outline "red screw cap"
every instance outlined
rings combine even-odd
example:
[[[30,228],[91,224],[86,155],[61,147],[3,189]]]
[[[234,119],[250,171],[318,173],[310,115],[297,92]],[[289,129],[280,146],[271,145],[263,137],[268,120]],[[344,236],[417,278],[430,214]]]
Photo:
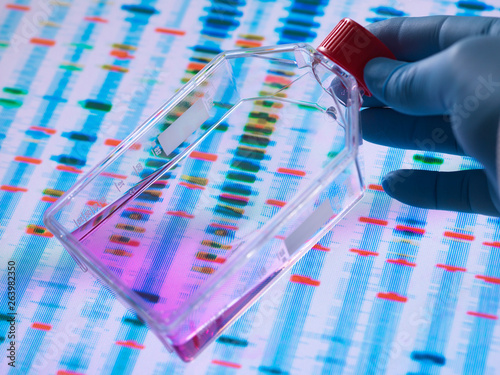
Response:
[[[383,57],[396,59],[392,52],[374,35],[366,29],[354,21],[348,18],[344,18],[335,27],[319,46],[317,50],[355,77],[360,87],[366,96],[372,96],[367,87],[364,80],[364,69],[367,63],[372,59],[378,57]]]

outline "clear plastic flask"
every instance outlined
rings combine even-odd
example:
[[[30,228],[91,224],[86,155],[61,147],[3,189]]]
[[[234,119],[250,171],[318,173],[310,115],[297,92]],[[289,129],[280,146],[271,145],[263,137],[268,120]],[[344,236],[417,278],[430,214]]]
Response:
[[[351,20],[343,20],[317,50],[307,44],[291,44],[224,52],[213,59],[143,124],[138,127],[103,160],[88,172],[46,211],[43,222],[66,248],[83,269],[87,269],[112,289],[125,304],[133,309],[166,346],[186,361],[191,360],[237,318],[282,275],[322,238],[364,195],[364,183],[358,160],[359,129],[358,116],[363,92],[368,93],[362,82],[362,68],[370,58],[390,54],[373,36]],[[348,72],[356,70],[358,80]],[[307,285],[312,280],[298,280]]]

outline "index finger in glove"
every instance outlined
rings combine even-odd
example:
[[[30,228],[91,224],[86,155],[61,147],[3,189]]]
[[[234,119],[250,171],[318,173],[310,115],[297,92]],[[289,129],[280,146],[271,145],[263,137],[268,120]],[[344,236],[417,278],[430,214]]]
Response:
[[[394,54],[397,59],[410,62],[422,59],[437,53],[449,47],[460,40],[473,36],[500,36],[500,18],[468,16],[430,16],[428,17],[401,17],[393,18],[368,25],[367,29],[383,42]]]

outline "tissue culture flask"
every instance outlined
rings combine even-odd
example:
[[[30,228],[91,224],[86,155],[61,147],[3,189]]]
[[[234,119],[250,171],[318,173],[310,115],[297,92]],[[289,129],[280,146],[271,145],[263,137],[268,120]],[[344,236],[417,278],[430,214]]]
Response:
[[[225,52],[219,55],[174,95],[168,102],[66,193],[45,215],[45,224],[62,242],[75,259],[113,289],[119,298],[135,310],[168,349],[173,349],[185,361],[191,360],[241,314],[320,239],[364,194],[364,185],[357,157],[359,135],[358,122],[360,95],[355,79],[306,43]],[[337,97],[332,87],[342,88],[342,95]]]

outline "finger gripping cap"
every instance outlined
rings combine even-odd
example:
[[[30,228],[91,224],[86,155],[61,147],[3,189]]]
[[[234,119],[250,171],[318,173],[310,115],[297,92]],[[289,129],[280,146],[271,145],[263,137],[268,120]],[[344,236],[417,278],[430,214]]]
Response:
[[[395,59],[393,53],[374,35],[366,29],[354,21],[348,18],[343,18],[323,41],[317,49],[320,52],[355,77],[359,86],[367,96],[371,96],[364,80],[364,69],[367,63],[372,59],[378,57],[383,57]]]

